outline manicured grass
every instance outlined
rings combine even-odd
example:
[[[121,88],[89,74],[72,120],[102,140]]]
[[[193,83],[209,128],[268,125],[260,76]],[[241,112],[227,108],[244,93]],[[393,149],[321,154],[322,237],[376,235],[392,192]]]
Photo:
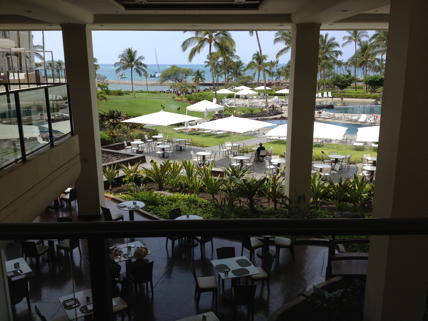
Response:
[[[313,160],[321,160],[321,151],[323,151],[328,155],[334,152],[336,152],[341,155],[345,155],[350,154],[352,163],[362,163],[362,156],[365,154],[369,154],[373,156],[377,156],[377,151],[371,147],[365,147],[362,151],[360,147],[357,151],[353,146],[340,144],[325,144],[321,147],[313,147]],[[276,142],[270,142],[263,145],[269,150],[272,146],[272,151],[274,155],[279,155],[284,156],[284,154],[286,147],[285,143],[280,141]]]
[[[252,138],[252,136],[247,136],[236,134],[229,134],[219,135],[199,133],[198,132],[190,133],[175,132],[173,129],[176,126],[170,126],[166,127],[156,126],[155,128],[166,136],[176,138],[183,138],[187,139],[192,138],[192,145],[196,146],[205,147],[213,146],[217,145],[222,144],[228,141],[238,141]]]
[[[121,96],[108,96],[107,101],[98,102],[98,107],[100,112],[105,112],[109,110],[114,109],[124,112],[133,117],[147,114],[157,112],[161,110],[161,104],[165,107],[165,111],[185,114],[186,112],[185,107],[189,105],[188,103],[180,101],[174,100],[172,94],[158,93],[137,93],[135,99],[132,94]],[[167,136],[174,138],[192,138],[192,144],[196,146],[207,147],[222,144],[228,141],[237,141],[251,138],[251,136],[247,136],[235,134],[215,135],[211,134],[193,133],[189,134],[185,133],[177,133],[172,129],[179,126],[177,125],[164,127],[162,126],[154,126],[157,130]],[[204,117],[203,113],[194,112],[190,112],[187,114],[197,117]]]

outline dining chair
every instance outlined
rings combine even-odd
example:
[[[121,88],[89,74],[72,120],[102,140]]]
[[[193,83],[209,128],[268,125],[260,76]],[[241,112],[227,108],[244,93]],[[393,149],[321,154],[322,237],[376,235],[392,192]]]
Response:
[[[40,321],[47,321],[47,319],[41,312],[37,305],[34,306],[36,314],[38,317]]]
[[[228,258],[233,257],[235,257],[235,247],[221,247],[216,249],[217,258],[220,259]]]
[[[14,310],[15,310],[15,305],[19,303],[25,298],[27,302],[28,309],[31,313],[30,295],[29,290],[29,286],[27,277],[24,275],[23,275],[11,278],[8,279],[9,291],[10,300]]]
[[[79,239],[63,239],[65,240],[60,240],[58,244],[57,245],[57,251],[63,251],[71,257],[69,258],[72,258],[74,249],[78,248],[80,258],[82,258],[82,256]]]
[[[208,276],[197,276],[194,268],[192,265],[192,273],[195,283],[195,288],[194,297],[196,301],[196,305],[199,310],[199,305],[201,293],[207,292],[211,292],[213,296],[213,301],[215,304],[215,310],[217,307],[217,292],[218,288],[217,285],[216,278],[214,275]]]
[[[175,245],[175,241],[176,241],[180,239],[180,237],[174,236],[167,236],[166,238],[166,242],[165,246],[168,252],[168,244],[170,240],[172,244],[172,246],[171,251],[172,249],[172,255],[174,252]],[[182,215],[181,210],[180,208],[176,208],[169,211],[169,218],[170,220],[174,220],[178,217]]]
[[[131,262],[127,261],[127,271],[129,271],[129,277],[135,287],[136,293],[140,289],[142,285],[145,285],[146,290],[148,293],[148,288],[150,284],[150,286],[152,297],[154,293],[153,286],[153,268],[154,262],[152,261],[148,263],[138,264],[138,268],[135,268],[135,264],[139,262]]]
[[[294,247],[292,239],[290,238],[285,237],[281,236],[275,236],[274,243],[276,250],[276,255],[275,253],[276,260],[280,261],[279,260],[280,256],[280,250],[283,249],[289,249],[292,257],[293,259],[295,258]]]
[[[247,307],[248,315],[249,313],[249,318],[250,320],[254,320],[254,301],[256,286],[254,285],[237,285],[233,286],[233,296],[234,314],[234,318],[232,319],[236,320],[237,307],[243,305]]]
[[[258,271],[258,273],[254,275],[251,276],[251,280],[253,283],[256,282],[262,282],[263,287],[266,281],[267,285],[267,287],[268,297],[270,294],[270,279],[271,271],[274,259],[274,258],[269,254],[264,257],[263,258],[261,267],[257,267]]]
[[[263,247],[264,243],[260,240],[255,237],[245,237],[242,239],[241,250],[241,257],[243,254],[244,248],[248,250],[250,253],[250,261],[253,261],[254,257],[255,251],[256,250]]]
[[[26,258],[32,258],[36,259],[36,263],[38,267],[40,263],[40,257],[47,253],[48,253],[49,247],[41,244],[36,244],[36,242],[32,241],[25,241],[23,242],[22,243],[22,248],[23,256]]]
[[[204,258],[205,254],[205,244],[209,242],[211,243],[211,250],[212,256],[214,251],[213,237],[211,236],[198,236],[195,238],[198,243],[199,243],[200,247],[201,257],[203,256]]]
[[[72,209],[72,202],[77,200],[77,193],[75,188],[73,188],[67,193],[63,193],[60,197],[60,201],[65,203],[65,208]]]
[[[102,212],[104,219],[104,221],[117,221],[121,220],[124,221],[124,216],[121,214],[115,213],[113,214],[109,208],[105,207],[101,207]]]

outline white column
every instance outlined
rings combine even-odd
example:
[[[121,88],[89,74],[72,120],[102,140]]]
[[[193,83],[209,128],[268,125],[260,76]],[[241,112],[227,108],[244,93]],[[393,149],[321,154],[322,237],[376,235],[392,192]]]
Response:
[[[5,259],[4,250],[0,244],[0,312],[0,321],[12,321],[13,319],[9,294],[7,274],[6,273]],[[6,242],[1,242],[4,243]]]
[[[392,0],[389,29],[389,39],[382,112],[375,194],[374,216],[385,218],[396,218],[400,217],[415,218],[428,216],[428,159],[427,138],[428,110],[426,101],[428,66],[428,20],[426,16],[428,9],[428,0]],[[428,287],[428,236],[393,236],[389,237],[372,237],[370,246],[368,278],[366,285],[365,310],[365,321],[388,321],[395,320],[418,321],[422,320]]]
[[[70,89],[71,106],[74,129],[79,138],[81,166],[81,173],[76,183],[79,216],[85,216],[100,215],[100,205],[104,204],[103,191],[104,193],[101,159],[100,138],[99,134],[98,111],[96,99],[96,91],[95,72],[93,64],[92,38],[91,31],[87,25],[71,24],[64,24],[62,28],[67,79]]]
[[[286,158],[286,193],[292,200],[296,200],[300,197],[304,197],[305,202],[309,202],[311,168],[312,164],[313,130],[318,62],[319,37],[320,25],[311,23],[302,23],[293,25],[292,31],[293,43],[292,41],[291,63],[290,94],[288,110],[288,124]]]

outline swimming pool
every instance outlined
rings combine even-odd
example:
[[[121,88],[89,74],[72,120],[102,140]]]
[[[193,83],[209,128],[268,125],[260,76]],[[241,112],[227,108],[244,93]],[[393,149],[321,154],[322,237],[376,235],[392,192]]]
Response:
[[[358,106],[337,106],[336,105],[334,109],[322,109],[322,108],[319,110],[325,110],[329,112],[337,113],[354,114],[380,114],[381,110],[381,106],[379,105],[360,105]]]
[[[356,124],[352,124],[337,122],[332,122],[328,121],[330,122],[322,122],[324,123],[341,126],[347,128],[347,131],[344,133],[347,135],[356,135],[358,130],[358,128],[370,126],[371,125]],[[288,123],[287,122],[287,120],[269,120],[267,121],[276,125],[280,125]]]

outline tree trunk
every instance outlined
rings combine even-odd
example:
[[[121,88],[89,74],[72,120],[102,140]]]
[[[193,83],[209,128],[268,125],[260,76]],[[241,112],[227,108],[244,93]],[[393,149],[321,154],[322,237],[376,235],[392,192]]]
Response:
[[[268,99],[266,93],[266,78],[264,66],[262,66],[263,68],[263,78],[264,88],[263,92],[265,95],[265,107],[267,110],[268,106]],[[259,50],[260,57],[262,64],[263,62],[263,54],[259,38],[258,33],[258,31],[255,31],[255,33]]]
[[[357,90],[357,55],[356,57],[357,51],[357,43],[358,42],[354,41],[354,69],[355,85],[355,90]]]
[[[147,77],[145,77],[146,83],[146,90],[148,91],[149,90],[148,87],[148,81]]]
[[[134,96],[135,98],[136,96],[134,91],[133,80],[133,68],[131,68],[131,89]]]
[[[212,58],[212,45],[210,41],[209,43],[209,61],[211,69],[212,81],[214,83],[212,83],[215,99],[217,100],[216,86],[215,83],[214,68]]]

